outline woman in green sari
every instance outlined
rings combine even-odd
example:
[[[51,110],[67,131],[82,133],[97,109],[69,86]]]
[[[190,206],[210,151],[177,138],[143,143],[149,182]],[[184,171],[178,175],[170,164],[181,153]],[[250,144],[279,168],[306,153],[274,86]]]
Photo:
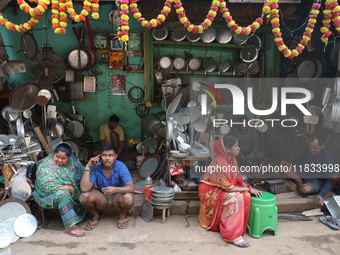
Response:
[[[79,197],[81,193],[79,186],[83,171],[83,167],[77,158],[72,154],[71,147],[66,143],[61,143],[56,148],[53,154],[49,155],[40,162],[36,173],[35,190],[33,193],[35,200],[40,206],[47,209],[58,208],[65,228],[64,232],[73,236],[79,237],[84,236],[86,232],[77,226],[76,224],[82,221],[86,213],[85,209],[80,206]]]

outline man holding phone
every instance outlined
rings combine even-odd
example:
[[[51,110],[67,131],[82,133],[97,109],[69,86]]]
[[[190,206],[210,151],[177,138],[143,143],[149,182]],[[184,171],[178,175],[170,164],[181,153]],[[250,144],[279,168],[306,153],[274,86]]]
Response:
[[[123,229],[128,226],[128,220],[126,215],[134,205],[134,187],[131,175],[125,164],[117,159],[117,154],[116,147],[111,143],[104,143],[101,148],[101,153],[97,156],[91,158],[86,166],[80,185],[82,192],[80,199],[82,206],[92,215],[91,219],[84,228],[89,231],[93,230],[103,216],[105,211],[111,210],[119,212],[118,228]]]

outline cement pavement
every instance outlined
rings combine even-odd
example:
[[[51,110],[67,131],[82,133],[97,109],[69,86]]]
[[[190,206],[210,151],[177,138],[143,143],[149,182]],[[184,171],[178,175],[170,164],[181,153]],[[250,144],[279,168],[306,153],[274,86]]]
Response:
[[[10,247],[12,255],[95,255],[99,254],[104,255],[122,254],[137,255],[152,254],[156,255],[219,254],[270,255],[274,254],[291,255],[304,255],[319,254],[326,255],[339,254],[340,231],[333,230],[319,222],[319,217],[313,217],[313,221],[305,221],[279,220],[278,236],[274,236],[273,231],[267,230],[262,237],[258,239],[251,238],[247,233],[244,237],[251,243],[249,248],[239,248],[222,240],[219,233],[207,231],[199,226],[196,215],[170,215],[162,225],[160,216],[156,216],[149,222],[145,222],[138,216],[129,216],[129,227],[123,230],[117,229],[117,216],[105,216],[95,229],[83,237],[77,238],[63,233],[61,220],[57,219],[48,225],[56,229],[38,229],[32,236],[20,239],[6,248],[0,250],[0,254]],[[87,218],[78,225],[84,229]]]

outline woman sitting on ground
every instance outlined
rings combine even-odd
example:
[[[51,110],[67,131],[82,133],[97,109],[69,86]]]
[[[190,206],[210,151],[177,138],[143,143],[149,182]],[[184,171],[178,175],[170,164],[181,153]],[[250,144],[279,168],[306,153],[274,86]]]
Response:
[[[80,206],[79,199],[81,192],[79,185],[82,177],[83,168],[79,161],[72,153],[70,145],[66,143],[61,143],[55,148],[54,153],[49,155],[40,162],[36,173],[35,190],[33,194],[36,202],[45,209],[58,208],[65,228],[64,232],[73,236],[79,237],[84,236],[86,232],[77,226],[75,225],[82,221],[85,215],[86,210]]]
[[[219,231],[223,239],[239,247],[248,247],[250,243],[242,239],[247,227],[250,209],[251,198],[250,193],[257,196],[262,196],[261,192],[253,188],[245,183],[241,174],[238,169],[236,158],[240,151],[237,138],[230,136],[224,136],[215,143],[214,150],[216,156],[209,167],[211,171],[207,170],[204,174],[199,186],[200,207],[199,218],[200,225],[210,231]]]

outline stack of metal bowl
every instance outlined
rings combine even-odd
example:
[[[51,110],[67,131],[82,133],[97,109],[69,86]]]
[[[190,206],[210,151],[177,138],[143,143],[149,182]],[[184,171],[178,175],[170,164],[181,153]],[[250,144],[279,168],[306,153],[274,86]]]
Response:
[[[152,194],[152,198],[151,202],[152,206],[156,209],[166,209],[171,207],[174,203],[175,190],[173,188],[162,186],[156,186],[151,188]]]

